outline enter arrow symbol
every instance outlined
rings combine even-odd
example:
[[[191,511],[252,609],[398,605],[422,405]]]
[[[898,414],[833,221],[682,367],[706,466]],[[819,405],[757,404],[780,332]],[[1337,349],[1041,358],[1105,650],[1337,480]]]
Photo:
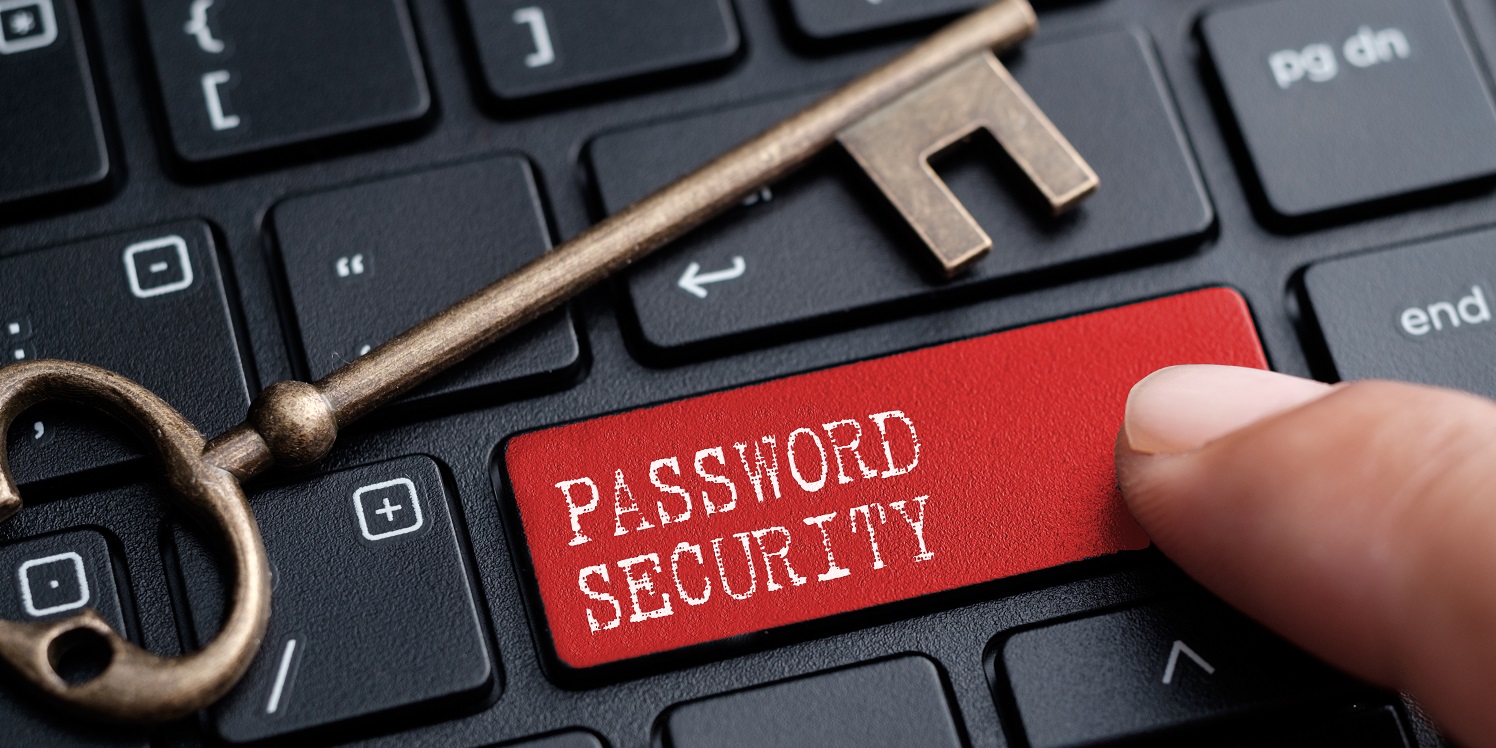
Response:
[[[733,256],[732,261],[732,267],[727,269],[703,273],[699,264],[695,262],[690,263],[678,281],[677,286],[689,293],[703,299],[709,295],[705,285],[733,280],[742,276],[746,270],[746,264],[742,256]]]
[[[1181,640],[1176,640],[1173,644],[1162,680],[1165,685],[1171,684],[1175,673],[1180,654],[1184,654],[1208,675],[1213,675],[1215,668]]]

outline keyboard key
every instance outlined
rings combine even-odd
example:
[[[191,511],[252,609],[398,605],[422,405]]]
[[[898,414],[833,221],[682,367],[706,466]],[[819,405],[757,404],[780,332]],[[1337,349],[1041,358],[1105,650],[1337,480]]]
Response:
[[[722,349],[744,335],[771,342],[790,324],[801,335],[807,320],[865,319],[868,308],[951,295],[954,290],[1012,284],[1014,279],[1082,272],[1085,264],[1115,268],[1120,261],[1163,257],[1167,248],[1199,238],[1215,219],[1147,44],[1127,31],[1116,31],[1029,46],[1013,62],[1013,74],[1097,171],[1104,186],[1070,215],[1050,219],[1031,186],[996,148],[949,158],[943,176],[996,244],[990,254],[957,279],[947,283],[921,243],[845,153],[834,152],[761,194],[757,202],[709,225],[641,264],[626,279],[627,293],[646,344],[680,356]],[[804,98],[713,114],[601,136],[593,142],[589,153],[605,209],[614,212],[810,101]]]
[[[666,743],[674,748],[759,748],[864,748],[918,746],[926,748],[959,748],[965,744],[953,716],[942,677],[935,663],[923,656],[910,656],[804,677],[671,707],[664,720]]]
[[[825,40],[891,27],[939,19],[975,9],[985,4],[982,0],[903,0],[888,3],[865,0],[789,0],[798,30],[811,38]]]
[[[70,190],[85,189],[103,183],[109,172],[109,159],[84,42],[73,0],[0,0],[0,165],[0,204]]]
[[[1496,173],[1496,111],[1448,3],[1419,0],[1279,0],[1273,2],[1228,6],[1209,14],[1202,25],[1204,38],[1269,207],[1280,216],[1294,218],[1485,177]]]
[[[1295,727],[1271,730],[1247,738],[1233,739],[1223,735],[1217,744],[1223,748],[1409,748],[1394,707],[1388,706],[1382,707],[1358,709]]]
[[[273,220],[310,374],[316,379],[514,270],[550,248],[549,239],[531,171],[524,159],[506,156],[291,199],[274,208]],[[525,385],[563,379],[575,373],[580,361],[579,343],[567,309],[550,313],[520,333],[475,355],[470,361],[419,389],[416,398],[505,383],[508,397]]]
[[[249,3],[230,0],[147,0],[142,3],[174,150],[184,162],[199,163],[415,122],[429,112],[431,102],[405,0],[258,0]]]
[[[1317,323],[1337,375],[1341,380],[1388,378],[1452,387],[1496,398],[1496,371],[1489,365],[1496,355],[1496,325],[1491,318],[1496,305],[1496,231],[1485,231],[1317,263],[1309,268],[1304,277],[1305,304]]]
[[[1146,546],[1116,491],[1111,452],[1127,393],[1137,380],[1161,366],[1188,363],[1265,364],[1244,300],[1229,289],[1210,289],[520,435],[508,441],[504,455],[554,653],[563,667],[581,669],[638,658]]]
[[[206,224],[194,221],[170,224],[0,259],[0,344],[4,344],[2,364],[44,357],[80,361],[113,370],[148,387],[207,434],[215,434],[241,421],[250,398],[211,234]],[[45,405],[21,415],[9,434],[10,463],[23,483],[121,463],[140,454],[140,442],[97,411]]]
[[[125,632],[123,612],[108,542],[100,532],[90,529],[80,529],[20,541],[0,547],[0,580],[10,588],[0,595],[0,618],[15,621],[52,621],[66,618],[88,607],[94,610],[116,631]],[[0,680],[0,725],[4,725],[5,742],[10,745],[71,747],[102,746],[148,746],[145,730],[98,725],[70,718],[11,678]],[[91,661],[86,651],[67,672],[83,674]]]
[[[498,748],[607,748],[596,736],[586,732],[574,731],[567,732],[539,738],[522,740],[517,742],[499,744]]]
[[[443,704],[487,694],[495,674],[438,465],[427,457],[406,457],[333,473],[289,486],[259,492],[250,500],[263,535],[272,570],[272,615],[263,646],[243,681],[210,711],[212,725],[221,739],[233,743],[256,741],[398,710],[429,716]],[[198,641],[207,641],[217,629],[223,606],[223,589],[215,564],[192,529],[178,525],[174,531],[191,623]]]
[[[484,81],[491,95],[501,100],[518,100],[728,60],[739,51],[741,40],[728,0],[634,0],[600,3],[595,0],[465,0]]]
[[[1089,745],[1246,713],[1272,705],[1300,702],[1353,687],[1348,680],[1212,599],[1199,599],[1153,604],[1024,631],[1012,636],[1002,647],[1000,666],[1005,670],[1030,748]]]

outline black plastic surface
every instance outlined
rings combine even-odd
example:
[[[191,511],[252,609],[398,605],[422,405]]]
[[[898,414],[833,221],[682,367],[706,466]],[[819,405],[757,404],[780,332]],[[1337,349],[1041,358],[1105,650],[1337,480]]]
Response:
[[[1105,564],[1086,564],[1022,582],[973,589],[935,610],[889,618],[854,617],[715,662],[691,662],[603,687],[567,690],[549,679],[536,648],[535,614],[526,608],[492,471],[494,451],[507,434],[1213,284],[1229,284],[1247,297],[1274,368],[1306,375],[1323,363],[1304,337],[1295,294],[1297,273],[1314,262],[1496,224],[1496,196],[1486,184],[1456,186],[1414,210],[1352,209],[1332,226],[1288,234],[1253,211],[1250,162],[1231,137],[1232,117],[1216,96],[1196,28],[1212,0],[1095,0],[1041,4],[1039,43],[1131,24],[1149,41],[1215,210],[1216,222],[1191,248],[1144,264],[1103,264],[1086,272],[1056,271],[1043,282],[923,297],[882,314],[843,320],[832,335],[822,326],[722,347],[720,355],[659,368],[641,361],[647,347],[617,310],[629,308],[606,287],[582,296],[572,307],[583,348],[582,378],[567,389],[514,401],[482,397],[470,407],[410,412],[347,429],[321,470],[330,471],[411,454],[431,454],[447,471],[453,506],[470,541],[479,612],[491,620],[495,671],[503,674],[504,691],[488,701],[425,715],[403,715],[279,744],[354,743],[377,746],[488,746],[574,728],[588,728],[614,748],[651,746],[659,716],[671,705],[914,651],[937,661],[950,681],[950,700],[973,748],[1005,748],[1015,716],[997,706],[983,656],[996,633],[1156,597],[1184,585],[1169,565],[1154,553]],[[0,217],[0,258],[196,216],[213,228],[231,307],[237,310],[250,388],[296,375],[301,351],[284,313],[289,308],[267,215],[285,199],[484,157],[523,154],[533,165],[554,242],[573,235],[599,217],[583,151],[600,134],[829,89],[886,59],[915,40],[913,31],[871,42],[823,44],[801,38],[787,3],[774,0],[734,0],[743,42],[741,54],[715,68],[648,79],[623,90],[612,85],[542,111],[494,110],[469,46],[471,30],[460,4],[441,0],[410,0],[411,16],[434,102],[424,131],[354,149],[308,153],[297,163],[257,158],[258,170],[204,182],[176,169],[137,3],[87,0],[79,5],[112,145],[118,189],[103,202]],[[144,646],[167,655],[183,649],[167,587],[160,529],[180,517],[168,509],[152,463],[141,460],[124,469],[25,486],[26,509],[0,528],[3,541],[90,525],[118,538],[117,564],[130,579]],[[1482,87],[1489,86],[1489,54],[1496,50],[1496,6],[1483,0],[1456,0],[1458,25],[1478,53]],[[160,746],[194,746],[213,740],[211,729],[188,719],[152,732]],[[992,161],[957,155],[952,167],[993,175]],[[195,393],[241,416],[241,400],[204,391]],[[1438,745],[1426,723],[1409,725],[1421,748]],[[1016,197],[1005,189],[984,198],[1006,204]],[[102,305],[76,302],[80,314],[107,311]],[[183,24],[190,2],[175,0]],[[1128,189],[1104,180],[1102,192]]]
[[[1287,217],[1299,217],[1496,174],[1496,111],[1445,0],[1275,0],[1264,3],[1222,8],[1206,16],[1201,28],[1271,210]]]
[[[52,621],[64,619],[85,608],[93,608],[116,632],[128,633],[109,545],[103,534],[93,529],[79,529],[0,546],[0,573],[7,589],[0,596],[0,617],[21,621]],[[8,678],[0,683],[0,735],[9,746],[147,746],[145,731],[138,728],[105,728],[59,715],[55,705],[45,702]],[[75,660],[80,668],[99,661],[85,651]]]
[[[502,744],[499,748],[606,748],[594,735],[585,732],[575,731],[570,731],[564,733],[528,740]]]
[[[0,337],[7,362],[44,358],[76,360],[110,369],[147,386],[202,430],[215,433],[241,420],[250,397],[213,240],[202,222],[176,222],[0,260]],[[113,426],[107,416],[44,405],[21,415],[10,432],[8,455],[22,484],[119,463],[141,452],[130,441],[103,435],[98,425]]]
[[[737,53],[741,40],[728,0],[635,0],[600,3],[593,0],[463,0],[488,92],[499,100],[524,99],[723,61]]]
[[[1343,380],[1374,378],[1398,379],[1458,388],[1496,398],[1496,321],[1492,321],[1496,308],[1496,233],[1487,231],[1455,236],[1389,250],[1368,253],[1320,263],[1309,268],[1304,279],[1309,305],[1326,345],[1336,375]]]
[[[880,0],[787,0],[793,12],[798,29],[807,36],[822,40],[864,33],[884,28],[938,19],[982,6],[981,0],[899,0],[891,2]]]
[[[1237,716],[1272,705],[1293,704],[1349,688],[1350,682],[1219,603],[1200,600],[1183,600],[1152,604],[1023,631],[1003,642],[997,665],[1006,676],[1030,748],[1061,748],[1131,738],[1226,717]]]
[[[1408,745],[1394,707],[1382,706],[1354,710],[1297,726],[1259,731],[1247,737],[1233,738],[1229,734],[1220,736],[1219,748],[1406,748]]]
[[[797,679],[672,707],[663,720],[664,739],[667,748],[868,748],[914,746],[929,748],[961,748],[963,743],[948,702],[940,673],[934,662],[922,657],[905,657]]]
[[[456,527],[437,465],[426,457],[408,457],[347,470],[265,492],[253,503],[272,567],[274,614],[260,653],[242,682],[211,710],[216,732],[230,743],[245,743],[403,709],[412,718],[425,721],[448,712],[443,704],[482,698],[496,677],[480,615],[476,610]],[[202,537],[180,525],[174,532],[194,638],[205,644],[222,618],[223,589]]]
[[[928,251],[846,153],[833,151],[716,224],[643,262],[626,279],[628,294],[647,344],[674,352],[722,345],[719,339],[755,335],[812,321],[856,322],[868,308],[935,297],[936,302],[986,287],[990,293],[1031,286],[1063,268],[1075,275],[1163,257],[1206,234],[1214,215],[1145,43],[1123,29],[1035,43],[1012,63],[1013,74],[1097,171],[1102,183],[1120,187],[1100,192],[1071,213],[1055,218],[989,134],[980,135],[971,146],[937,161],[951,187],[995,242],[991,253],[954,281],[945,281]],[[605,207],[615,211],[812,100],[798,98],[602,136],[588,150]]]
[[[203,0],[168,2],[144,0],[140,3],[151,42],[153,62],[175,153],[185,162],[200,163],[412,122],[427,114],[431,102],[405,0],[253,0]]]
[[[110,164],[89,61],[73,0],[29,0],[0,4],[0,102],[0,204],[99,185],[108,177]]]
[[[315,380],[535,258],[549,248],[549,237],[530,168],[522,159],[502,156],[289,199],[273,209],[272,220],[299,331],[308,375]],[[417,398],[506,383],[504,396],[513,397],[548,380],[564,382],[579,362],[580,350],[568,310],[560,309],[545,316],[514,337],[487,350],[412,394]]]

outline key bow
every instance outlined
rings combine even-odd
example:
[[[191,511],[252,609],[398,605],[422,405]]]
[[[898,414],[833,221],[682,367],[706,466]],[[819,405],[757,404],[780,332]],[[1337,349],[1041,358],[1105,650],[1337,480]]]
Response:
[[[276,464],[308,465],[328,453],[340,429],[457,363],[774,182],[838,140],[847,147],[951,274],[958,273],[992,244],[929,169],[929,156],[980,127],[992,131],[1058,213],[1096,189],[1098,178],[992,55],[1032,34],[1038,21],[1027,0],[1001,0],[947,27],[921,44],[655,193],[611,216],[555,249],[313,383],[281,382],[261,392],[246,421],[208,443],[179,413],[136,383],[95,366],[42,360],[0,369],[0,426],[7,427],[22,410],[44,400],[66,400],[98,407],[145,431],[161,455],[176,500],[223,538],[235,575],[231,607],[217,637],[201,650],[178,658],[160,658],[127,643],[90,612],[49,624],[0,623],[0,656],[42,691],[72,707],[125,721],[165,721],[205,707],[228,691],[250,667],[269,617],[269,574],[263,542],[239,484]],[[73,635],[106,641],[112,659],[99,677],[73,686],[59,676],[51,659],[54,646]],[[0,449],[0,520],[20,509],[20,498]]]
[[[232,688],[249,666],[265,632],[269,616],[269,567],[259,531],[235,476],[204,460],[205,439],[184,417],[150,391],[122,376],[91,365],[42,359],[0,368],[0,434],[26,409],[46,401],[64,401],[103,410],[148,438],[161,458],[177,504],[222,539],[235,579],[230,605],[218,635],[200,650],[178,657],[162,657],[143,650],[116,633],[91,608],[49,623],[0,620],[0,658],[40,691],[67,707],[121,721],[158,722],[182,717],[207,706]],[[99,675],[80,683],[69,683],[56,669],[61,648],[77,645],[83,638],[108,647],[109,660]],[[0,520],[20,511],[22,499],[10,470],[4,444],[0,442]]]

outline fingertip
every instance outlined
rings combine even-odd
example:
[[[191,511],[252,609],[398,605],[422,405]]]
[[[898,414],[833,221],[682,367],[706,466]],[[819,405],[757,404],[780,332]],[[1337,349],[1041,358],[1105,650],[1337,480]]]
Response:
[[[1328,394],[1332,387],[1323,383],[1259,369],[1213,365],[1184,365],[1160,369],[1141,380],[1132,388],[1127,401],[1122,432],[1128,452],[1145,455],[1182,453],[1197,449],[1207,443],[1267,417],[1299,406]]]
[[[1496,503],[1488,499],[1496,482],[1496,404],[1466,394],[1396,383],[1370,382],[1333,388],[1277,376],[1259,376],[1192,368],[1187,372],[1164,370],[1136,387],[1116,447],[1118,479],[1131,511],[1159,548],[1206,587],[1281,634],[1336,665],[1383,685],[1412,691],[1459,736],[1496,735],[1496,716],[1481,711],[1496,695],[1496,587]]]

